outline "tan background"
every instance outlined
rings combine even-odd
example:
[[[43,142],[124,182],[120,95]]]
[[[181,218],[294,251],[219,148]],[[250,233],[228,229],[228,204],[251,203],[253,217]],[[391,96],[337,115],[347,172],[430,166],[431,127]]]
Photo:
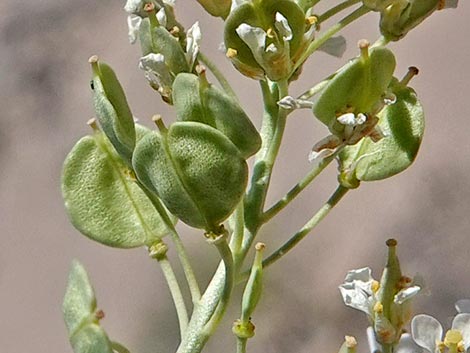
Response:
[[[4,0],[0,3],[0,198],[0,352],[5,353],[45,352],[50,353],[70,352],[60,311],[69,265],[72,258],[79,258],[89,270],[102,307],[107,315],[103,323],[111,336],[127,345],[133,353],[171,353],[177,345],[177,326],[174,310],[157,264],[149,260],[142,249],[123,251],[100,246],[79,235],[68,222],[62,204],[59,187],[61,162],[76,140],[89,131],[85,123],[93,114],[90,99],[88,57],[96,53],[114,66],[126,90],[135,115],[146,122],[153,113],[162,113],[169,121],[173,116],[146,84],[137,66],[139,48],[128,44],[123,1],[49,0],[23,2]],[[413,82],[427,111],[427,132],[418,161],[410,170],[387,181],[368,184],[351,193],[333,213],[294,253],[272,267],[268,273],[264,298],[254,317],[258,335],[249,342],[249,352],[335,352],[345,334],[355,334],[362,339],[366,321],[364,316],[343,306],[337,288],[348,269],[371,265],[377,278],[384,259],[384,241],[391,236],[398,237],[403,268],[411,275],[418,271],[427,278],[433,296],[420,298],[416,311],[432,313],[444,321],[454,313],[453,301],[470,295],[470,178],[470,145],[469,132],[470,70],[469,66],[470,4],[463,0],[458,11],[444,11],[436,14],[403,41],[393,46],[398,55],[397,75],[402,76],[409,65],[417,65],[422,72]],[[306,112],[296,114],[290,119],[279,161],[274,176],[270,201],[277,199],[310,168],[306,158],[312,144],[326,133]],[[260,113],[258,88],[254,82],[239,76],[215,49],[221,40],[221,22],[205,16],[194,0],[179,0],[178,15],[187,27],[196,19],[201,21],[206,51],[218,62],[238,89],[242,100],[258,125]],[[333,166],[324,176],[264,231],[263,238],[271,251],[304,223],[335,187],[335,171]],[[198,234],[180,225],[202,284],[215,266],[217,255]],[[298,93],[344,63],[320,54],[306,64],[304,79],[294,84],[292,93]],[[346,31],[349,47],[346,58],[356,54],[355,43],[362,37],[374,40],[377,34],[377,17],[373,14]],[[234,340],[230,332],[230,322],[238,316],[236,304],[222,325],[218,335],[208,344],[207,352],[234,351]]]

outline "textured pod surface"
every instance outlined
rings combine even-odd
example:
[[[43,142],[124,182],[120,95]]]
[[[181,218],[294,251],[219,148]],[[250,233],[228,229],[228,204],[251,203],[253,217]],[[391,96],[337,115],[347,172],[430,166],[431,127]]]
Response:
[[[188,225],[210,231],[218,230],[218,226],[231,214],[243,195],[246,186],[248,169],[246,163],[234,144],[219,131],[207,125],[195,122],[176,122],[169,127],[168,131],[162,134],[156,132],[148,134],[137,144],[133,160],[133,165],[139,180],[160,197],[170,211]]]
[[[96,301],[95,294],[85,269],[79,262],[74,260],[69,275],[67,287],[62,309],[71,344],[75,353],[113,353],[112,345],[104,330],[99,326],[96,311]]]
[[[106,64],[98,61],[96,57],[92,57],[90,61],[93,71],[92,85],[94,106],[97,118],[104,132],[111,142],[118,153],[123,157],[126,162],[130,163],[136,138],[133,116],[129,107],[123,90],[112,68]]]
[[[114,247],[125,248],[137,247],[151,244],[167,233],[167,228],[144,193],[134,181],[129,168],[122,161],[101,133],[96,133],[92,136],[87,136],[81,139],[74,147],[65,160],[62,176],[62,192],[68,214],[73,225],[82,233],[88,237],[103,244]]]
[[[424,131],[424,112],[413,89],[406,87],[395,81],[392,90],[397,97],[397,101],[393,104],[384,108],[379,115],[379,121],[378,125],[385,135],[381,140],[375,143],[368,138],[362,140],[354,146],[346,146],[339,157],[342,168],[348,170],[352,177],[362,181],[369,181],[385,179],[401,172],[412,164],[418,152]]]
[[[318,96],[313,108],[313,112],[318,119],[325,124],[330,127],[334,126],[337,115],[351,109],[355,113],[368,113],[381,99],[382,95],[386,92],[393,77],[393,73],[396,65],[395,57],[391,51],[383,47],[378,47],[370,50],[367,60],[361,56],[353,59],[337,72]]]
[[[231,140],[239,150],[243,157],[247,158],[256,153],[261,146],[261,139],[258,132],[247,115],[236,101],[215,86],[208,83],[204,84],[197,75],[182,73],[177,76],[173,85],[173,101],[176,111],[178,121],[193,121],[203,123],[211,126],[220,131]]]

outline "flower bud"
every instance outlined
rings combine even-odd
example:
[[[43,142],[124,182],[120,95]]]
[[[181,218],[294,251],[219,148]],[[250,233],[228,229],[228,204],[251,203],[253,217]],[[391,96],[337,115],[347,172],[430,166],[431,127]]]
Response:
[[[133,158],[133,166],[139,180],[150,190],[158,195],[170,212],[190,226],[218,234],[220,230],[220,224],[231,214],[242,198],[247,183],[248,171],[247,165],[237,148],[227,137],[217,130],[207,125],[196,122],[175,122],[167,129],[160,127],[161,131],[149,133],[137,144]]]
[[[200,77],[193,74],[185,73],[181,73],[175,78],[173,86],[173,101],[176,111],[178,121],[193,121],[203,123],[211,126],[220,131],[231,140],[233,144],[237,147],[244,158],[247,158],[257,152],[261,145],[261,139],[256,129],[249,118],[235,99],[231,97],[207,81],[203,72]]]

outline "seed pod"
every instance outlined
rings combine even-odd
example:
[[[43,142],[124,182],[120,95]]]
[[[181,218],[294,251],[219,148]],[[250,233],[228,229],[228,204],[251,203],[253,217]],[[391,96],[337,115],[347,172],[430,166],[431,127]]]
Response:
[[[380,27],[381,33],[389,40],[397,41],[402,38],[411,30],[418,25],[435,11],[437,10],[442,2],[441,0],[428,0],[424,1],[420,0],[408,0],[404,1],[398,1],[391,5],[381,12]]]
[[[93,98],[96,115],[99,122],[104,132],[120,156],[130,165],[136,138],[133,116],[128,105],[124,92],[113,70],[106,64],[98,61],[98,57],[94,56],[88,59],[92,66],[93,75],[92,82]]]
[[[105,332],[99,325],[99,313],[96,306],[96,298],[87,274],[82,265],[77,261],[73,261],[71,270],[69,276],[66,293],[64,297],[63,308],[62,306],[64,319],[68,331],[70,342],[75,353],[113,353],[112,344]]]
[[[234,65],[241,73],[255,79],[261,79],[265,75],[274,81],[288,78],[291,74],[292,60],[297,55],[303,44],[303,36],[305,32],[305,15],[303,11],[293,0],[265,0],[256,2],[247,2],[240,5],[233,10],[227,18],[225,23],[224,36],[225,45],[228,50],[227,54],[231,58]],[[262,47],[257,46],[251,48],[239,35],[237,31],[243,24],[251,27],[260,29],[266,33],[266,39],[264,43],[259,43]],[[291,32],[288,39],[282,40],[286,33],[281,33],[276,18],[278,13],[284,17]],[[267,53],[265,49],[270,46],[276,49]],[[262,52],[259,57],[253,50]]]
[[[87,136],[81,139],[73,148],[65,160],[62,175],[62,192],[67,212],[72,223],[82,234],[105,245],[121,248],[130,248],[150,245],[165,235],[168,231],[166,226],[145,194],[138,186],[132,176],[132,172],[117,154],[102,132],[97,132],[92,136]],[[139,126],[137,130],[139,137],[150,131]]]
[[[240,321],[243,323],[248,323],[258,303],[261,296],[263,284],[263,271],[262,258],[263,252],[265,248],[265,244],[261,243],[257,243],[255,248],[256,250],[255,258],[251,270],[250,275],[244,290],[242,300],[242,313]]]
[[[245,159],[257,152],[261,146],[261,139],[256,129],[249,118],[237,102],[231,97],[216,87],[207,82],[204,77],[199,77],[195,75],[186,73],[182,73],[177,76],[173,85],[173,101],[176,111],[178,121],[193,121],[202,123],[212,126],[227,136],[238,149]]]
[[[140,181],[159,196],[168,209],[185,223],[196,228],[204,229],[209,232],[219,233],[220,224],[231,214],[243,196],[247,182],[248,172],[247,164],[236,147],[227,137],[217,130],[207,125],[196,122],[176,122],[170,126],[168,130],[162,129],[161,133],[155,132],[149,133],[137,144],[133,159],[134,169]]]
[[[336,120],[339,115],[346,113],[366,114],[372,111],[376,106],[382,102],[382,97],[385,93],[392,79],[396,63],[393,53],[389,49],[382,47],[378,47],[370,49],[363,47],[361,56],[353,59],[336,73],[319,95],[313,106],[313,113],[320,121],[327,125],[333,134],[340,135],[345,126]]]
[[[198,0],[198,1],[204,8],[207,12],[213,16],[217,17],[221,17],[224,19],[227,17],[230,11],[232,0]]]
[[[424,131],[424,114],[423,109],[413,89],[408,87],[394,79],[391,86],[391,90],[396,96],[396,102],[385,107],[378,116],[379,120],[378,126],[385,136],[379,141],[374,142],[368,138],[362,140],[354,146],[346,146],[339,155],[339,159],[341,167],[340,182],[352,182],[358,184],[359,181],[372,181],[385,179],[401,172],[412,164],[418,152]]]

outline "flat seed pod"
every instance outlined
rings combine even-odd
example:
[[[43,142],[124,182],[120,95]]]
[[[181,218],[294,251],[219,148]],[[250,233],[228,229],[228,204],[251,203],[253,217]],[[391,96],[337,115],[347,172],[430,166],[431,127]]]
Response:
[[[81,139],[74,147],[65,160],[62,175],[62,192],[68,214],[72,223],[81,233],[94,240],[109,246],[121,248],[132,248],[151,244],[167,233],[167,228],[146,196],[132,178],[130,170],[116,153],[103,134],[97,132],[92,136],[87,136]]]
[[[130,163],[136,138],[135,134],[134,119],[129,107],[123,90],[113,70],[106,64],[98,61],[98,57],[94,56],[89,60],[92,65],[93,74],[92,83],[94,105],[97,118],[104,132],[118,153],[126,162]]]
[[[404,37],[407,33],[418,25],[439,8],[439,5],[443,2],[440,0],[429,0],[425,1],[419,0],[410,0],[407,2],[398,2],[391,5],[381,12],[380,26],[380,30],[384,37],[390,40],[396,41]]]
[[[176,111],[178,121],[193,121],[203,123],[211,126],[220,131],[231,140],[239,150],[243,157],[247,158],[256,153],[261,146],[261,139],[256,129],[249,118],[237,102],[231,97],[224,92],[193,74],[183,73],[177,76],[173,85],[173,101]]]
[[[341,128],[340,124],[336,122],[337,115],[349,111],[356,113],[368,113],[380,101],[382,96],[386,91],[392,79],[396,63],[393,53],[389,49],[382,47],[378,47],[369,50],[367,58],[361,56],[353,59],[337,72],[320,93],[314,103],[313,112],[319,120],[332,129]]]
[[[247,164],[234,144],[219,131],[207,125],[196,122],[176,122],[170,126],[168,130],[162,133],[155,132],[148,134],[137,144],[133,160],[134,169],[140,181],[158,195],[170,211],[185,223],[193,227],[217,232],[221,223],[231,214],[243,196],[246,187],[248,174]]]
[[[207,12],[213,16],[218,17],[225,19],[228,15],[230,11],[232,0],[198,0],[198,1],[204,8]]]
[[[66,324],[71,344],[75,353],[113,353],[112,345],[104,330],[99,326],[98,321],[99,321],[96,310],[96,301],[95,294],[85,269],[78,261],[74,260],[69,275],[66,292],[63,303],[63,312],[64,320]]]
[[[398,99],[395,103],[385,107],[379,115],[379,126],[385,137],[375,143],[368,138],[363,139],[355,145],[345,147],[339,157],[342,168],[345,172],[344,177],[361,181],[372,181],[385,179],[401,172],[412,164],[418,152],[424,131],[424,112],[413,89],[404,86],[395,80],[391,89]]]
[[[153,42],[153,52],[162,54],[165,58],[165,61],[170,69],[170,71],[176,75],[181,72],[188,72],[189,68],[184,51],[178,39],[171,35],[167,29],[163,27],[154,27],[153,30],[152,40]]]
[[[63,314],[65,323],[69,333],[74,334],[84,322],[93,321],[94,317],[90,320],[90,316],[93,316],[97,308],[95,294],[90,282],[87,272],[84,268],[78,261],[74,260],[69,273],[67,288],[63,303]]]
[[[74,335],[70,340],[74,353],[115,353],[112,347],[112,344],[103,328],[96,324],[91,324],[86,326]]]

